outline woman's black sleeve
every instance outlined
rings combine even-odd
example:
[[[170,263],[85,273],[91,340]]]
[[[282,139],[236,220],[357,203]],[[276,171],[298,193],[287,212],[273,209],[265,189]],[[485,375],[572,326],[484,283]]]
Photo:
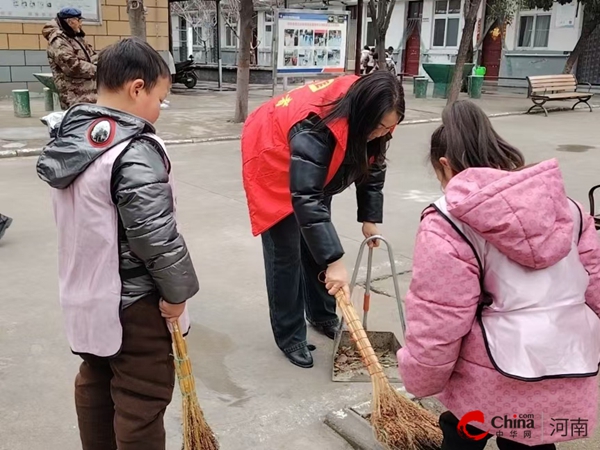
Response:
[[[374,155],[377,146],[381,146],[382,154],[378,157],[378,161],[373,162],[370,166],[368,176],[364,181],[356,183],[357,211],[357,221],[362,222],[383,223],[383,203],[384,199],[383,190],[385,180],[387,165],[385,159],[385,154],[387,150],[387,142],[391,139],[391,135],[369,143],[367,149],[368,156]]]
[[[356,184],[357,210],[357,218],[358,222],[362,222],[383,223],[383,187],[385,182],[386,168],[385,161],[381,163],[374,163],[370,165],[368,177],[365,181]]]
[[[290,188],[294,212],[301,229],[302,234],[316,262],[321,265],[329,264],[341,258],[344,252],[340,241],[331,219],[330,209],[324,204],[324,187],[336,144],[335,138],[328,129],[315,129],[313,123],[308,119],[295,125],[289,133],[289,139],[291,155],[290,172]]]

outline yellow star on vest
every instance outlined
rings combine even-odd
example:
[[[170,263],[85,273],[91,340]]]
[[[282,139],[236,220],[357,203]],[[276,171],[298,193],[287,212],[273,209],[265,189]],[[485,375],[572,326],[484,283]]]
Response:
[[[276,107],[287,107],[290,103],[292,100],[292,98],[288,95],[287,95],[281,99],[277,102]]]

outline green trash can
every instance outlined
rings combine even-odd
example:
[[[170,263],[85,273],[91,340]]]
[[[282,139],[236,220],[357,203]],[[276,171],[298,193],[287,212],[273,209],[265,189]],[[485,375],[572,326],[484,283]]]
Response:
[[[14,113],[15,117],[22,118],[27,118],[31,117],[31,113],[30,100],[29,90],[25,89],[18,89],[12,91],[13,97],[13,105]]]
[[[468,89],[470,98],[477,99],[481,98],[483,84],[484,78],[482,75],[470,75],[469,78]]]
[[[428,79],[424,77],[419,77],[421,78],[415,78],[414,83],[414,94],[416,98],[426,98],[427,92],[428,83]]]
[[[54,100],[53,93],[49,88],[45,87],[43,89],[45,105],[45,111],[54,111]]]
[[[427,77],[420,75],[418,75],[413,77],[413,93],[415,92],[416,88],[416,83],[417,79],[427,78]]]

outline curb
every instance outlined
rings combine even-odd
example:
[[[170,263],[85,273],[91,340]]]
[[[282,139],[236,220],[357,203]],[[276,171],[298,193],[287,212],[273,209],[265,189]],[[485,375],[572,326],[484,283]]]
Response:
[[[370,400],[357,405],[330,412],[324,419],[324,423],[347,442],[354,450],[384,450],[384,448],[376,439],[374,430],[367,418],[371,411],[371,402]],[[401,393],[435,415],[437,416],[446,410],[437,400],[432,398],[416,399],[401,387],[396,389]]]
[[[165,145],[175,146],[176,145],[197,144],[232,141],[239,140],[242,135],[227,135],[205,138],[193,138],[169,140],[165,140]],[[24,148],[26,149],[6,150],[0,150],[0,159],[20,157],[39,156],[42,150],[41,148]],[[432,123],[438,123],[442,121],[441,117],[437,118],[425,119],[402,122],[402,125],[412,125]],[[508,112],[488,114],[488,118],[496,118],[523,115],[527,115],[527,112],[514,111],[516,112]],[[570,111],[571,107],[555,107],[553,108],[547,108],[548,112]],[[599,109],[600,105],[590,105],[594,109]],[[541,111],[536,111],[532,114],[541,114]]]
[[[197,144],[217,142],[233,141],[241,139],[241,135],[231,135],[227,136],[221,136],[205,138],[191,138],[185,139],[165,140],[165,145],[173,146],[174,145]],[[23,148],[25,149],[5,150],[0,150],[0,159],[20,157],[38,156],[42,153],[42,148]]]

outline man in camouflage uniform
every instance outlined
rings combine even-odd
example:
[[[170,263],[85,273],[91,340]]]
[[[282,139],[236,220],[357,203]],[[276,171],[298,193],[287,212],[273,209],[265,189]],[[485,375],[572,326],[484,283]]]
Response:
[[[77,103],[96,103],[96,69],[97,55],[89,44],[84,40],[85,34],[82,29],[82,20],[81,11],[76,8],[67,7],[60,10],[56,18],[44,26],[42,33],[48,42],[47,54],[54,78],[54,82],[59,93],[61,108],[66,109]]]

